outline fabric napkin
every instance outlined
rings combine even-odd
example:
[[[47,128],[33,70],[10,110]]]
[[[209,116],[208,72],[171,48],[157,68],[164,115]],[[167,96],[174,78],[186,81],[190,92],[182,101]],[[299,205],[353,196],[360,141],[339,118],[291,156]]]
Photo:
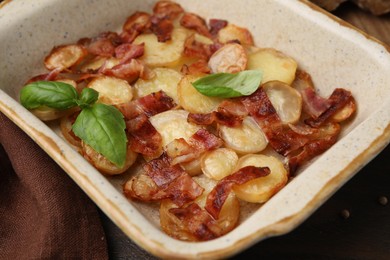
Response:
[[[67,259],[71,258],[84,259],[108,259],[107,244],[101,221],[99,217],[97,207],[57,164],[29,137],[2,113],[0,113],[0,259]]]

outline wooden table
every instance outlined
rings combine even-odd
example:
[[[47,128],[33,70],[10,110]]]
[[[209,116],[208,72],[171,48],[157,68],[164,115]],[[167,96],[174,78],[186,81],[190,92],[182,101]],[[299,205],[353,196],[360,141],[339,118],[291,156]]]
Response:
[[[390,145],[385,150],[363,169],[308,219],[291,233],[283,236],[268,239],[257,244],[232,259],[239,259],[254,257],[261,259],[390,259],[390,202],[386,204],[386,198],[390,200]],[[334,14],[345,20],[382,41],[390,45],[390,14],[385,16],[377,17],[360,10],[352,4],[343,4]],[[138,247],[119,230],[108,218],[101,213],[108,240],[110,258],[115,259],[121,258],[132,259],[153,259],[155,258]]]

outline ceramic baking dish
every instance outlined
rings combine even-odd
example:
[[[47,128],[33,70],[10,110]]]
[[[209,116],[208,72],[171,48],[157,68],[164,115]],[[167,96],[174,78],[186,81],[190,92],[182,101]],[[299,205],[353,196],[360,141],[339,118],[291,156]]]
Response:
[[[199,14],[204,17],[226,19],[235,24],[246,27],[253,33],[257,46],[277,48],[296,59],[301,68],[310,72],[321,95],[328,96],[336,86],[351,90],[358,104],[358,110],[354,119],[345,127],[339,140],[333,147],[310,163],[284,188],[263,206],[249,209],[236,229],[224,236],[208,242],[192,243],[179,241],[169,237],[160,230],[155,209],[128,201],[121,193],[122,178],[105,178],[91,166],[74,150],[62,138],[56,125],[41,122],[18,103],[18,94],[24,82],[30,77],[43,72],[42,59],[53,46],[73,42],[82,37],[91,37],[103,31],[119,29],[127,16],[138,10],[150,11],[155,1],[149,0],[118,0],[114,1],[100,0],[41,0],[31,1],[15,0],[2,2],[0,13],[0,109],[39,144],[131,239],[151,253],[164,258],[218,258],[230,256],[265,238],[286,233],[299,225],[339,188],[388,144],[390,139],[390,56],[388,47],[305,1],[285,0],[233,0],[221,2],[217,0],[199,1],[178,1],[185,9]]]

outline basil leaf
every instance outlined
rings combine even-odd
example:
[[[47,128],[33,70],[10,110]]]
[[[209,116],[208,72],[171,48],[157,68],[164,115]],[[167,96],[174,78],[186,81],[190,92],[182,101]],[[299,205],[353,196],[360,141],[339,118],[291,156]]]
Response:
[[[77,102],[80,107],[83,108],[84,108],[94,103],[98,100],[99,94],[100,93],[95,90],[90,88],[84,88],[81,93],[80,98]]]
[[[97,103],[89,107],[85,107],[78,116],[72,127],[74,134],[80,138],[97,152],[101,154],[118,167],[123,167],[126,159],[127,141],[125,130],[125,122],[122,113],[114,107],[99,103]]]
[[[53,108],[62,110],[67,109],[73,107],[77,105],[78,94],[76,90],[73,86],[66,83],[61,82],[47,81],[37,81],[32,83],[31,83],[22,88],[20,95],[20,100],[22,105],[28,109],[33,109],[41,106],[45,106]]]
[[[262,72],[257,70],[248,70],[233,74],[227,73],[218,73],[209,75],[198,80],[191,84],[202,94],[208,96],[218,97],[225,98],[229,98],[249,95],[256,91],[260,85],[262,78]]]

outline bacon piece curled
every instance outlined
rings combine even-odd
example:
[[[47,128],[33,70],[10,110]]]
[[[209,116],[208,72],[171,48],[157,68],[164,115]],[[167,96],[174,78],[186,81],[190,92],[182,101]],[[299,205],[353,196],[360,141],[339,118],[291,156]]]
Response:
[[[228,22],[226,20],[216,19],[210,19],[209,21],[210,33],[212,36],[216,36],[221,29],[227,26]]]
[[[198,184],[178,165],[171,165],[171,161],[170,158],[163,154],[161,157],[150,161],[143,166],[143,172],[129,181],[125,186],[124,189],[126,196],[144,201],[159,201],[165,199],[171,199],[176,205],[180,207],[194,200],[202,194],[204,189]]]
[[[127,18],[127,19],[123,26],[123,31],[120,36],[124,41],[125,42],[131,43],[138,35],[146,31],[150,28],[151,24],[151,20],[150,22],[151,17],[149,13],[143,12],[135,12],[134,14]]]
[[[219,214],[228,196],[232,189],[234,184],[240,185],[257,178],[264,177],[270,174],[270,169],[267,167],[262,168],[253,166],[247,166],[240,169],[236,172],[222,179],[218,183],[214,188],[209,194],[207,198],[206,203],[205,209],[212,215],[214,219],[218,219]]]
[[[310,118],[305,120],[305,123],[313,127],[318,127],[322,125],[336,113],[350,102],[353,98],[351,92],[341,88],[336,88],[333,92],[329,98],[328,101],[330,105],[327,110],[322,113],[318,118]]]
[[[223,141],[218,137],[212,134],[205,129],[199,129],[196,133],[192,135],[188,142],[184,138],[176,139],[167,145],[166,150],[169,157],[173,158],[172,163],[174,165],[181,163],[188,162],[200,157],[201,154],[205,152],[210,150],[215,149],[223,145]]]
[[[217,110],[207,114],[199,114],[189,113],[188,118],[188,122],[194,123],[200,125],[211,125],[215,123],[231,127],[235,127],[241,125],[243,119],[248,113],[244,106],[241,103],[229,100],[224,100],[219,106]]]
[[[124,116],[126,120],[126,126],[128,133],[128,137],[132,150],[152,158],[159,156],[162,152],[161,149],[162,137],[150,122],[149,117],[168,110],[175,106],[173,99],[165,94],[162,90],[158,92],[149,94],[136,100],[127,103],[116,105],[116,106]]]
[[[206,23],[204,19],[201,17],[195,14],[191,13],[185,13],[182,17],[180,21],[180,24],[184,27],[190,29],[192,29],[196,31],[200,34],[205,36],[211,38],[211,35],[208,28]]]
[[[262,129],[272,147],[279,153],[285,156],[294,151],[300,148],[308,142],[307,136],[301,135],[295,132],[288,127],[283,126],[282,122],[277,114],[275,109],[263,89],[259,88],[256,92],[249,96],[241,98],[241,102],[242,102],[249,113],[256,121]]]

